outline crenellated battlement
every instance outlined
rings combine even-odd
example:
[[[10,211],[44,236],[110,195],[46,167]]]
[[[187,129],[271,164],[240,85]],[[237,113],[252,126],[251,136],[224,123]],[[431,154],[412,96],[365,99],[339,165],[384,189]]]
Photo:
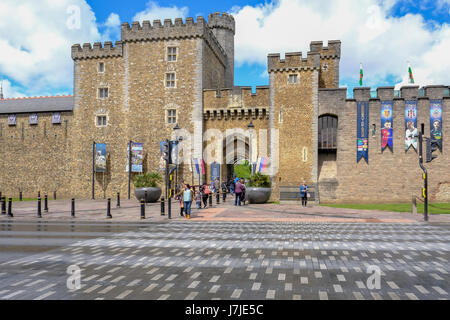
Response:
[[[312,41],[310,44],[310,51],[312,52],[316,52],[320,53],[321,58],[340,58],[341,52],[341,41],[337,40],[329,40],[328,42],[328,46],[326,47],[323,46],[323,41]]]
[[[152,25],[148,19],[142,22],[134,21],[131,26],[126,22],[121,25],[121,38],[122,42],[156,41],[161,40],[187,39],[192,38],[203,38],[210,46],[220,61],[225,65],[227,55],[225,51],[213,34],[210,28],[202,16],[198,16],[196,23],[192,17],[186,18],[185,24],[181,18],[176,18],[173,23],[171,19],[165,19],[163,23],[159,20],[154,20]]]
[[[229,30],[233,32],[233,36],[235,33],[235,21],[233,16],[226,13],[222,13],[222,16],[219,12],[215,12],[215,13],[209,15],[208,18],[208,24],[210,28],[220,28]]]
[[[210,89],[204,90],[203,95],[204,105],[205,109],[213,110],[220,109],[229,110],[251,108],[266,108],[269,104],[269,86],[257,86],[254,94],[251,87],[241,87],[227,88],[219,90]]]
[[[285,59],[280,59],[280,54],[268,54],[268,72],[277,71],[309,70],[320,69],[320,54],[317,52],[307,52],[307,58],[302,58],[302,52],[295,52],[291,53],[285,53]]]
[[[395,90],[394,86],[379,87],[373,89],[370,87],[357,87],[353,88],[353,98],[348,100],[364,101],[373,100],[382,100],[403,99],[407,100],[424,99],[437,99],[450,98],[450,87],[443,85],[435,85],[425,86],[421,88],[415,85],[407,85],[401,87],[400,90]]]
[[[72,46],[72,60],[89,59],[98,58],[119,57],[123,57],[123,43],[120,41],[116,41],[114,47],[111,41],[104,42],[104,46],[99,42],[94,43],[92,47],[90,43],[84,43],[82,48],[80,44],[76,44]]]

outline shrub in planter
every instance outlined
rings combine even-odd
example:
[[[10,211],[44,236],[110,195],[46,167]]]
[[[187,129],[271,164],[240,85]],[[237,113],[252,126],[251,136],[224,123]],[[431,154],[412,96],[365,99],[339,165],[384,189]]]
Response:
[[[147,202],[156,202],[160,198],[162,191],[159,186],[163,180],[161,175],[155,171],[151,173],[147,173],[136,176],[134,180],[135,192],[136,197],[139,201],[143,199]]]
[[[271,181],[269,176],[262,174],[258,172],[251,176],[248,185],[246,189],[246,196],[249,202],[258,204],[265,203],[270,199],[271,191]]]

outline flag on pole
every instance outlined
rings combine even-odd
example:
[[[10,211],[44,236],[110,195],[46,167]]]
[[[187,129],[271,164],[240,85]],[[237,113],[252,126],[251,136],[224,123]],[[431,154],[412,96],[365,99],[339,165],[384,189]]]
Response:
[[[359,83],[361,87],[363,84],[363,70],[362,63],[360,63],[360,79]]]
[[[261,172],[265,169],[266,165],[266,160],[265,158],[261,158],[259,168],[259,172]]]
[[[200,174],[198,160],[197,158],[194,158],[194,162],[196,170],[198,175]]]
[[[408,68],[409,78],[409,82],[412,84],[414,84],[414,78],[412,72],[411,66],[408,62]]]
[[[202,174],[205,175],[205,164],[203,158],[201,161],[202,170]]]

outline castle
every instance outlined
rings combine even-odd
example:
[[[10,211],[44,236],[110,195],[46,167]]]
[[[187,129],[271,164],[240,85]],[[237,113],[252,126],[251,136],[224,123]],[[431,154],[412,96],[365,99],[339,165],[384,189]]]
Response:
[[[90,198],[92,183],[92,143],[107,144],[107,173],[94,173],[95,197],[113,197],[118,192],[126,196],[128,186],[127,159],[129,141],[140,142],[144,148],[143,172],[158,171],[160,164],[160,142],[174,137],[174,128],[177,123],[185,142],[189,142],[191,147],[183,149],[185,159],[205,159],[206,172],[198,174],[191,161],[179,164],[177,178],[196,184],[198,180],[211,181],[211,162],[220,163],[220,179],[225,180],[232,176],[232,163],[242,159],[249,159],[254,163],[269,158],[273,200],[287,200],[292,198],[303,180],[312,186],[315,199],[322,202],[403,202],[422,194],[422,176],[417,153],[413,148],[405,150],[405,103],[415,101],[417,105],[417,124],[422,126],[426,136],[430,129],[430,101],[439,100],[442,107],[442,151],[438,151],[438,158],[429,164],[429,196],[436,201],[450,201],[449,139],[445,138],[450,131],[450,98],[448,86],[405,86],[398,92],[392,87],[381,87],[375,92],[365,87],[355,88],[352,99],[347,99],[347,88],[339,88],[340,41],[312,42],[305,58],[301,52],[286,53],[283,60],[279,54],[268,54],[269,85],[257,87],[255,93],[248,87],[234,87],[234,48],[235,20],[230,14],[213,13],[206,20],[202,17],[148,22],[121,25],[121,41],[78,45],[72,46],[72,58],[74,62],[74,96],[0,100],[0,190],[5,194],[34,196],[37,190],[50,194],[56,190],[59,197]],[[368,105],[369,132],[366,138],[368,161],[357,161],[357,107],[361,101]],[[380,107],[386,100],[392,103],[393,149],[381,149]],[[240,142],[244,148],[242,157],[235,151]],[[217,144],[216,152],[206,152],[210,144]],[[249,134],[249,123],[253,124],[255,133]]]

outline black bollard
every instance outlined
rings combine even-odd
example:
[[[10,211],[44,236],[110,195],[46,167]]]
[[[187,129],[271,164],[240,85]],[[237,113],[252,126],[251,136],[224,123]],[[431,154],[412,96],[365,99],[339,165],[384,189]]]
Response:
[[[20,191],[19,194],[19,201],[22,201],[23,197],[22,196],[22,191]]]
[[[53,196],[54,200],[56,200],[56,191],[54,191]]]
[[[165,212],[165,206],[164,197],[162,197],[161,200],[161,215],[163,216]]]
[[[74,218],[75,218],[75,200],[76,199],[72,198],[71,203],[71,217]]]
[[[117,192],[117,208],[120,208],[120,192]]]
[[[219,204],[220,202],[220,196],[218,192],[216,194],[216,204]]]
[[[38,198],[42,197],[41,196],[41,194],[39,190],[38,192]]]
[[[1,199],[1,213],[2,215],[6,215],[6,199],[7,198],[3,197]]]
[[[145,202],[142,198],[141,203],[141,219],[145,219]]]
[[[7,216],[9,217],[13,217],[12,210],[12,198],[9,198],[8,201],[8,212]]]
[[[41,209],[41,199],[39,196],[38,201],[38,207],[37,216],[38,218],[42,218]]]
[[[210,193],[209,196],[209,206],[212,207],[212,193]]]
[[[226,196],[227,192],[225,191],[222,193],[223,197],[223,202],[227,201],[226,200]]]
[[[44,195],[44,212],[48,212],[48,196],[46,195]]]
[[[107,209],[107,219],[111,219],[112,218],[111,211],[111,200],[112,199],[108,198]]]
[[[171,219],[171,197],[169,197],[168,202],[168,219]]]

